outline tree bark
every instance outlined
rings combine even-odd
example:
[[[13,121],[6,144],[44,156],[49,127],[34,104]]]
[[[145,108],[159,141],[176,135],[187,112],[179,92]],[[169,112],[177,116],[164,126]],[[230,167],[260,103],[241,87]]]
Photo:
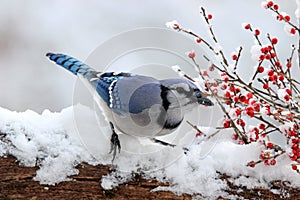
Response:
[[[33,200],[54,199],[70,199],[74,200],[79,199],[92,199],[133,200],[147,199],[176,200],[188,200],[192,199],[191,195],[183,194],[185,195],[178,196],[170,192],[161,191],[159,192],[152,192],[150,191],[158,186],[162,186],[167,184],[160,183],[154,180],[146,180],[136,177],[131,181],[116,188],[111,190],[104,190],[100,184],[101,177],[109,173],[109,167],[101,165],[93,166],[83,163],[77,167],[80,171],[79,175],[73,176],[74,181],[69,181],[58,184],[54,186],[42,185],[35,181],[33,179],[38,168],[36,167],[27,167],[19,166],[14,157],[10,156],[6,158],[0,158],[0,199],[6,200],[15,199],[29,199]],[[229,188],[227,193],[248,199],[277,199],[281,198],[290,199],[300,199],[300,188],[290,188],[280,181],[272,183],[272,188],[284,190],[290,196],[283,196],[276,194],[274,194],[269,190],[262,188],[258,188],[251,190],[233,185],[228,181]],[[228,176],[222,175],[220,178],[227,181]],[[198,195],[201,200],[201,194]],[[217,199],[225,199],[220,197]]]
[[[113,199],[124,200],[130,199],[137,200],[144,199],[183,200],[192,199],[189,195],[178,196],[170,192],[151,192],[152,189],[158,186],[165,185],[155,181],[151,181],[140,179],[122,185],[112,190],[102,190],[100,183],[101,177],[109,173],[109,167],[101,165],[93,166],[86,164],[81,164],[77,167],[80,171],[79,175],[70,177],[75,181],[69,181],[57,184],[56,186],[41,185],[33,179],[38,168],[36,167],[24,167],[18,165],[13,157],[6,158],[0,158],[0,199],[6,200],[13,199],[35,199],[39,200],[48,199],[70,199],[74,200],[79,199]]]

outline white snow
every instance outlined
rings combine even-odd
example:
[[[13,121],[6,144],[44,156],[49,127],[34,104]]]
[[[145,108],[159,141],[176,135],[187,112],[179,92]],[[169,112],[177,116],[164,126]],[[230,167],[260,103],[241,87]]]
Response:
[[[178,65],[171,66],[172,69],[176,72],[177,72],[180,77],[183,77],[185,74]]]
[[[12,112],[0,107],[0,131],[4,136],[0,142],[0,155],[13,155],[22,165],[30,167],[38,165],[40,168],[37,172],[35,179],[36,180],[43,184],[53,184],[68,180],[67,176],[78,174],[78,170],[74,168],[78,163],[85,161],[93,165],[93,160],[91,156],[83,147],[79,139],[76,135],[75,129],[66,130],[63,126],[72,122],[72,108],[65,109],[60,113],[52,113],[46,109],[41,115],[29,110],[22,113]]]
[[[228,187],[225,181],[219,178],[221,173],[231,176],[232,183],[249,188],[258,187],[268,187],[268,182],[275,180],[289,181],[294,186],[300,186],[299,174],[292,170],[289,164],[290,162],[287,156],[278,157],[277,165],[267,167],[259,163],[255,168],[245,167],[250,160],[257,160],[262,146],[256,142],[249,145],[237,145],[231,139],[232,130],[229,129],[220,133],[208,140],[205,136],[195,137],[195,130],[186,131],[181,130],[161,139],[179,145],[175,148],[167,147],[152,143],[145,139],[131,137],[124,135],[120,135],[122,150],[115,160],[116,171],[102,178],[101,184],[103,188],[110,189],[129,180],[133,172],[142,173],[145,178],[153,178],[163,182],[169,182],[172,186],[158,187],[153,191],[166,190],[179,194],[183,193],[196,194],[201,193],[202,197],[208,197],[213,199],[219,196],[228,196],[224,190]],[[34,179],[42,184],[54,184],[64,181],[69,181],[68,176],[78,174],[77,165],[83,161],[93,165],[98,164],[110,164],[112,156],[108,154],[110,146],[108,138],[91,134],[90,138],[102,152],[97,157],[93,152],[82,137],[83,131],[85,135],[97,131],[100,125],[94,122],[95,111],[83,105],[78,105],[64,109],[59,113],[52,113],[46,110],[41,115],[29,110],[23,113],[19,113],[0,108],[0,156],[13,155],[22,165],[30,167],[38,165],[39,168]],[[217,130],[210,128],[200,127],[209,136]],[[186,155],[183,151],[181,146],[190,147]],[[110,135],[110,130],[104,126],[102,131]],[[83,123],[84,131],[78,127]],[[80,118],[75,118],[74,112],[77,112],[76,116]]]
[[[165,22],[167,23],[165,24],[167,28],[174,29],[178,29],[176,28],[180,25],[179,24],[176,20],[173,20],[169,22]]]
[[[261,1],[261,7],[266,9],[267,8],[267,4],[268,2],[267,1],[263,1],[262,3]]]
[[[255,61],[259,61],[260,59],[261,51],[261,47],[258,45],[253,45],[251,48],[250,52],[251,54],[251,58]]]

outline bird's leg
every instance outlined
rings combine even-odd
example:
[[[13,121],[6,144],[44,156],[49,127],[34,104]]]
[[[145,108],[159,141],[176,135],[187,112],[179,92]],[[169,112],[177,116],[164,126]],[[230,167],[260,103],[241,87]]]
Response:
[[[117,151],[117,147],[120,154],[121,147],[120,142],[120,141],[117,134],[116,134],[113,123],[111,122],[110,121],[111,131],[112,129],[111,144],[111,148],[109,153],[113,153],[113,157],[112,162],[114,161]]]
[[[157,143],[165,146],[174,147],[172,148],[176,147],[176,145],[169,143],[168,143],[164,141],[159,140],[155,138],[151,138],[151,140],[155,143]],[[189,151],[189,149],[185,147],[182,147],[182,148],[184,151],[185,152]]]

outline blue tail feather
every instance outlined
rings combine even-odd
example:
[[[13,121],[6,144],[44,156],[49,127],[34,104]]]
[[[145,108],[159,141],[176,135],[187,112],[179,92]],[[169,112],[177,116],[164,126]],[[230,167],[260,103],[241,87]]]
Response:
[[[70,56],[62,54],[48,53],[46,55],[50,60],[61,66],[74,74],[74,75],[81,74],[85,75],[88,72],[94,72],[95,70],[78,60]]]

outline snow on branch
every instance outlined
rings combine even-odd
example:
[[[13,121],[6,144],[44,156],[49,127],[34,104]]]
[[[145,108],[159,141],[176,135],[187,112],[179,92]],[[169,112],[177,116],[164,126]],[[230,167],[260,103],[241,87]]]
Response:
[[[245,166],[254,167],[262,162],[267,166],[276,165],[279,157],[289,157],[290,161],[289,164],[291,169],[300,174],[300,80],[299,78],[300,66],[299,60],[300,56],[300,40],[299,38],[300,30],[297,24],[293,22],[291,16],[285,13],[280,11],[279,6],[272,1],[267,1],[262,4],[264,8],[274,13],[277,21],[284,22],[284,30],[291,36],[298,35],[298,48],[295,43],[291,45],[290,56],[284,60],[280,59],[277,44],[280,39],[267,32],[267,42],[263,42],[260,29],[254,29],[251,24],[245,23],[243,27],[252,34],[256,42],[251,49],[251,55],[246,55],[253,58],[256,62],[256,66],[248,81],[242,78],[237,70],[240,65],[248,65],[239,63],[243,48],[239,47],[237,51],[233,52],[230,59],[228,59],[222,49],[212,27],[213,14],[208,14],[203,7],[199,8],[203,18],[206,23],[214,44],[210,44],[206,39],[177,23],[176,30],[173,26],[174,30],[183,32],[195,38],[195,41],[200,44],[203,43],[209,50],[213,52],[218,59],[219,63],[214,63],[206,56],[203,57],[209,62],[209,72],[202,70],[197,62],[197,57],[195,53],[190,58],[198,70],[199,76],[205,84],[206,90],[216,101],[224,115],[221,126],[216,128],[222,130],[229,129],[233,130],[232,138],[240,145],[248,145],[252,143],[260,144],[258,147],[261,151],[258,157],[254,160],[250,160]],[[269,140],[269,135],[273,133],[280,133],[286,138],[286,145],[281,146]],[[297,57],[298,67],[293,65],[295,57]],[[296,12],[296,19],[299,20],[298,9]],[[298,50],[298,54],[294,53]],[[219,73],[212,73],[215,71]]]

